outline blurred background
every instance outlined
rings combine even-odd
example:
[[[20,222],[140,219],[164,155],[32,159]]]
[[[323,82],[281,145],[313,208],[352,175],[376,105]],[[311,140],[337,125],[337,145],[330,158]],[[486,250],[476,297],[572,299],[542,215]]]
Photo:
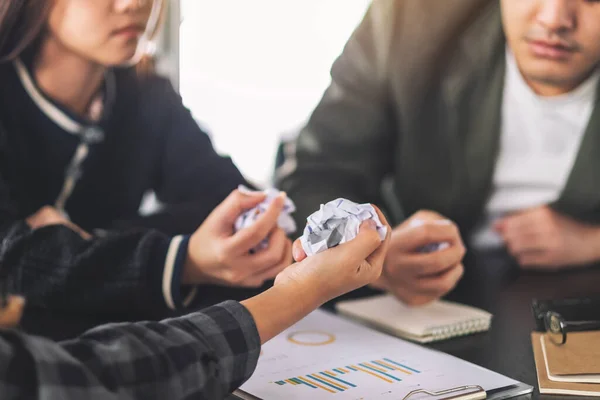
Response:
[[[186,105],[200,124],[210,135],[218,152],[229,155],[248,179],[259,185],[268,185],[272,176],[275,154],[280,139],[295,135],[309,116],[328,84],[330,67],[354,29],[363,17],[371,0],[170,0],[168,20],[158,45],[159,70],[170,77],[180,92]]]

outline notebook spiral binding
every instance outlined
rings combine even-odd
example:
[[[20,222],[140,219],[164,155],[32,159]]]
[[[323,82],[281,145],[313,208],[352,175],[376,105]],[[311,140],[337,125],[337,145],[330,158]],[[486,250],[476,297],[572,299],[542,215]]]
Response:
[[[427,333],[436,339],[442,339],[465,335],[488,330],[491,322],[480,319],[473,319],[464,322],[445,326],[436,326],[429,329]]]

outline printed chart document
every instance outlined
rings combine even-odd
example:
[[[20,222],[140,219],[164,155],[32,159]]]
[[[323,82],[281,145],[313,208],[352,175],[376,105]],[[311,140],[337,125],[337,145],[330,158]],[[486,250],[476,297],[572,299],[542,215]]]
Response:
[[[340,399],[379,399],[400,400],[411,391],[418,389],[437,391],[465,385],[479,385],[488,392],[488,398],[503,398],[531,392],[532,388],[519,382],[446,354],[429,349],[373,330],[324,311],[317,310],[263,346],[257,369],[249,381],[244,384],[236,395],[243,398],[271,400],[276,399],[309,399],[314,400],[335,398]],[[426,398],[420,395],[414,399]]]

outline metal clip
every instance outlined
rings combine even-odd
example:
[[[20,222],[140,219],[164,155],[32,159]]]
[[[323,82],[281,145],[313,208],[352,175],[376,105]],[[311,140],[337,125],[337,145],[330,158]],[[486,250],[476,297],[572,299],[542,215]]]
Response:
[[[458,395],[459,394],[441,398],[444,400],[448,400],[452,399],[459,400],[481,400],[486,399],[487,395],[485,391],[481,386],[475,385],[467,385],[434,392],[423,389],[415,390],[408,393],[402,400],[406,400],[412,396],[422,393],[426,394],[433,397],[438,397],[443,396],[449,394],[461,392],[473,389],[476,389],[466,393]]]

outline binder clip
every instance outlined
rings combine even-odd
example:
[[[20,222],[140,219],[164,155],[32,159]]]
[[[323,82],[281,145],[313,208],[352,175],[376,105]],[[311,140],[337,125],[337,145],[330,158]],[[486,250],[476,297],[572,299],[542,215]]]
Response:
[[[408,393],[402,400],[406,400],[418,394],[425,394],[430,396],[439,398],[439,400],[481,400],[486,399],[487,395],[485,390],[481,386],[475,385],[467,385],[434,392],[423,389],[415,390]]]

